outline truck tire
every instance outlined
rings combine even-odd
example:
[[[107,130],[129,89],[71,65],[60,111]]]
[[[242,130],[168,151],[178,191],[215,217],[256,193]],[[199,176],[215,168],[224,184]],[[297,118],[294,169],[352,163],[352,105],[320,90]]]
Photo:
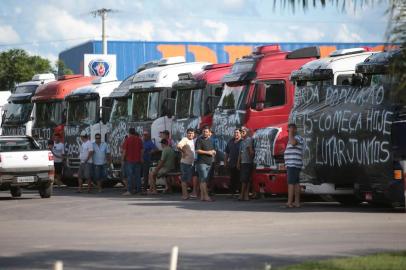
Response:
[[[39,194],[41,197],[42,198],[50,198],[52,195],[53,188],[53,184],[52,183],[44,186],[39,187]]]
[[[22,194],[21,189],[20,187],[10,187],[10,192],[13,198],[14,197],[21,197]]]

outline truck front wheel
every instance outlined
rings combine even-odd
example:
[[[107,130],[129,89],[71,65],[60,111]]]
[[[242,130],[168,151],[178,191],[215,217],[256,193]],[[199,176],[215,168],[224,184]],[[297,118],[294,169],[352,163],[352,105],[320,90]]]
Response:
[[[21,189],[20,187],[10,187],[10,192],[13,198],[14,197],[21,197],[22,194]]]
[[[53,184],[51,183],[52,184],[48,184],[40,187],[39,190],[39,194],[41,197],[42,198],[50,198],[52,195],[53,188]]]

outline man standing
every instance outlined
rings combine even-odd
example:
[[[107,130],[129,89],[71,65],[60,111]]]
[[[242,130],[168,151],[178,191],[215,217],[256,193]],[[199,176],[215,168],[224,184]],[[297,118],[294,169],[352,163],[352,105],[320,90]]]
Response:
[[[297,135],[297,128],[295,124],[292,123],[288,125],[288,130],[289,134],[288,143],[285,150],[284,155],[285,164],[287,168],[288,188],[288,201],[286,206],[289,208],[296,207],[300,207],[300,191],[299,178],[301,169],[303,165],[302,157],[303,155],[303,138]],[[295,201],[295,203],[292,202]]]
[[[239,161],[238,163],[240,168],[240,172],[241,190],[239,200],[249,201],[249,188],[253,166],[254,153],[253,146],[253,141],[249,133],[249,129],[245,127],[241,128],[242,141],[240,146],[240,150]]]
[[[181,177],[182,199],[185,200],[189,199],[189,195],[187,189],[187,184],[192,180],[193,174],[193,167],[195,152],[195,146],[194,139],[195,133],[193,128],[189,128],[187,131],[186,137],[182,138],[180,142],[178,143],[177,147],[181,154],[182,155],[180,163],[180,167],[182,175]]]
[[[161,158],[158,164],[153,171],[149,176],[150,188],[150,192],[149,190],[148,194],[157,194],[156,185],[156,179],[164,176],[175,168],[175,162],[176,156],[174,150],[170,147],[168,142],[166,139],[162,139],[160,143],[161,143],[162,151]]]
[[[54,137],[54,143],[50,149],[54,157],[55,178],[55,182],[58,186],[59,188],[62,183],[61,179],[62,179],[63,162],[64,154],[64,145],[61,141],[61,139],[60,134],[55,134]]]
[[[231,195],[234,195],[240,182],[240,171],[238,167],[237,166],[238,158],[240,151],[241,137],[241,133],[240,129],[236,128],[234,131],[234,138],[230,139],[226,146],[225,151],[224,164],[225,168],[228,168],[230,173],[230,180],[229,191]]]
[[[149,172],[151,165],[151,155],[156,151],[158,151],[156,146],[152,140],[150,135],[148,131],[144,131],[143,134],[143,145],[144,149],[143,160],[144,162],[142,167],[143,185],[144,191],[146,192],[148,188],[148,180]]]
[[[101,135],[102,134],[98,133],[95,136],[95,142],[93,143],[94,155],[93,153],[94,175],[94,180],[97,184],[98,189],[98,193],[102,191],[102,181],[106,180],[106,172],[107,168],[106,167],[108,162],[110,164],[111,160],[110,155],[110,149],[107,143],[103,142],[101,142]]]
[[[92,181],[93,161],[92,157],[93,155],[93,145],[90,141],[86,132],[87,131],[82,131],[80,135],[82,143],[80,147],[80,164],[78,178],[78,185],[79,183],[78,192],[81,193],[82,191],[83,179],[87,179],[88,187],[88,192],[92,191],[91,190]]]
[[[143,161],[143,143],[139,135],[134,128],[129,128],[129,135],[124,142],[123,147],[123,151],[122,162],[125,162],[126,166],[127,180],[127,191],[122,194],[126,196],[136,193],[141,192],[141,164]]]
[[[213,201],[209,196],[208,192],[207,183],[210,177],[210,171],[216,152],[214,149],[213,143],[210,137],[211,132],[209,127],[205,126],[202,130],[202,136],[197,139],[196,144],[196,152],[198,156],[197,159],[197,171],[199,176],[201,200],[204,201]]]

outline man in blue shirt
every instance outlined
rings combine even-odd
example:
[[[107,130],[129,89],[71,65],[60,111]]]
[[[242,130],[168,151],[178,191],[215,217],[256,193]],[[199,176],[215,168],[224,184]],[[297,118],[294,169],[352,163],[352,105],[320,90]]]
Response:
[[[110,149],[107,143],[103,142],[101,142],[101,135],[102,134],[98,133],[95,136],[95,141],[93,144],[93,150],[94,150],[93,154],[94,176],[94,181],[96,181],[98,189],[98,193],[102,191],[102,183],[106,178],[106,171],[107,163],[111,163],[110,154]]]
[[[146,192],[148,188],[148,178],[149,172],[151,165],[151,156],[154,152],[158,151],[157,147],[151,139],[151,137],[148,131],[144,131],[143,134],[143,143],[144,151],[143,158],[144,162],[142,166],[143,186],[144,192]]]

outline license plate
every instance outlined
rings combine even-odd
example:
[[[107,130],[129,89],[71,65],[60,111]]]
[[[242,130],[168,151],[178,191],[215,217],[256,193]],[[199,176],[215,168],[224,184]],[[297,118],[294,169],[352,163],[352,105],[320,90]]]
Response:
[[[35,182],[35,177],[33,176],[24,176],[22,177],[17,177],[16,179],[18,184],[19,183],[28,183]]]

